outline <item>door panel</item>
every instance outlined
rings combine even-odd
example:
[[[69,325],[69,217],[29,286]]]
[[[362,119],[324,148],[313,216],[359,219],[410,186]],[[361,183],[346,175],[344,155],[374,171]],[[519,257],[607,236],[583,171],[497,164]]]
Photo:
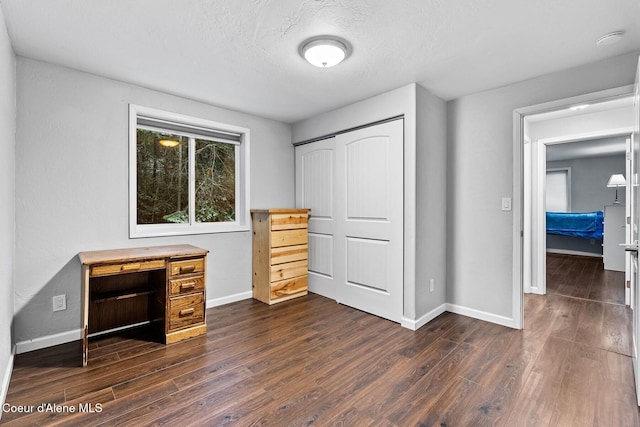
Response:
[[[310,233],[309,238],[309,272],[322,275],[331,278],[333,277],[333,235]]]
[[[388,294],[390,290],[389,277],[389,241],[347,237],[346,242],[347,246],[346,255],[347,261],[346,286],[366,287],[370,290],[376,290]]]
[[[334,269],[334,213],[334,174],[335,166],[334,153],[335,137],[316,142],[295,147],[296,167],[296,206],[303,206],[311,209],[308,222],[308,285],[309,291],[331,298],[335,300]]]
[[[347,139],[345,154],[346,190],[347,211],[346,216],[347,220],[362,220],[364,219],[389,221],[389,177],[391,165],[388,161],[389,156],[390,142],[388,137],[380,136],[375,136],[352,141]],[[348,138],[348,135],[340,139]]]

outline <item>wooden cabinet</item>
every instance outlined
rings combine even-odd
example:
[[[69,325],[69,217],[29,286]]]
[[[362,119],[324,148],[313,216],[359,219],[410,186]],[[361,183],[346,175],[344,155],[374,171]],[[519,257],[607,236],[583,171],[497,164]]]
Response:
[[[272,304],[284,301],[307,294],[308,252],[308,223],[309,209],[269,209],[267,210],[252,210],[253,248],[253,298],[268,304]]]
[[[82,266],[83,366],[87,365],[88,353],[88,339],[93,336],[111,332],[129,327],[150,324],[157,327],[164,342],[170,343],[206,333],[205,310],[206,306],[205,289],[206,285],[205,272],[207,250],[188,245],[173,245],[152,247],[81,252],[79,256]]]

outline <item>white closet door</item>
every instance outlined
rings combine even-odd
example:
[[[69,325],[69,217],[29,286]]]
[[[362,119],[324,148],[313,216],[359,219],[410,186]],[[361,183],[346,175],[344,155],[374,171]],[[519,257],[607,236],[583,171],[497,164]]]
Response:
[[[311,208],[309,227],[309,290],[334,298],[340,303],[398,322],[402,319],[403,301],[403,120],[396,120],[338,135],[334,138],[302,146],[296,147],[296,170],[297,206]]]
[[[311,209],[308,225],[308,287],[310,291],[332,299],[336,298],[334,281],[335,213],[334,178],[335,170],[335,137],[320,141],[295,147],[296,169],[296,205]]]

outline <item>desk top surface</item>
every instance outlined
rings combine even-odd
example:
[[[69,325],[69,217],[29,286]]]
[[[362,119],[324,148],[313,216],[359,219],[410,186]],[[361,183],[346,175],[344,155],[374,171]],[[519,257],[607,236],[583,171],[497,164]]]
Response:
[[[186,244],[180,245],[154,246],[147,247],[89,251],[82,252],[78,253],[81,264],[86,265],[110,263],[150,259],[173,258],[179,258],[193,256],[201,256],[205,255],[210,251],[198,247]]]

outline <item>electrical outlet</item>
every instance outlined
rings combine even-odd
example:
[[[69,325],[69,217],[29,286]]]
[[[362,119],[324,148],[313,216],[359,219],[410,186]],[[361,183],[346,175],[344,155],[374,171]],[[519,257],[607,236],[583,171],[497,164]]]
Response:
[[[61,295],[53,296],[53,311],[59,311],[66,310],[66,295],[65,294]]]
[[[433,292],[435,287],[435,278],[434,280],[433,278],[429,280],[429,288],[430,292]]]

